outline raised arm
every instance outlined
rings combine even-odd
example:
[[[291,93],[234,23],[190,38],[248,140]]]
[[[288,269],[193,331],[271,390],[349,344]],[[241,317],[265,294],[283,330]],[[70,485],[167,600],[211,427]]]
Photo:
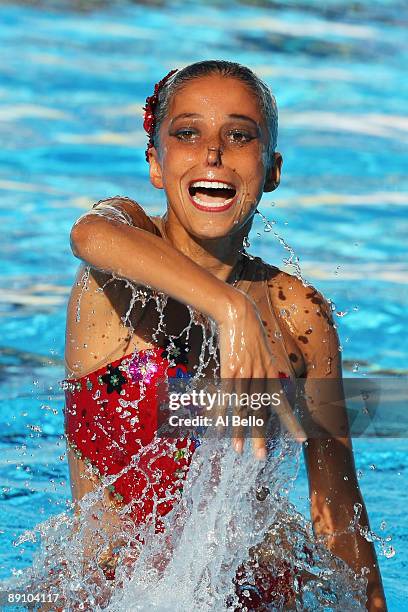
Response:
[[[74,254],[93,268],[165,293],[179,302],[186,304],[214,320],[218,327],[221,370],[221,376],[227,378],[256,378],[278,377],[260,316],[253,300],[245,294],[209,272],[159,236],[153,223],[140,206],[132,201],[120,198],[101,202],[77,221],[71,231],[71,243]],[[287,408],[281,417],[284,424],[296,437],[303,437],[293,416]],[[261,459],[265,457],[265,441],[254,437],[252,442],[256,456]]]
[[[242,310],[246,301],[243,294],[204,269],[159,236],[153,223],[140,206],[131,200],[116,198],[99,202],[92,210],[82,216],[74,225],[71,231],[71,245],[74,255],[93,268],[117,276],[162,292],[180,302],[188,305],[208,316],[218,323],[225,321],[225,313],[228,308],[234,311]]]
[[[362,532],[369,529],[369,521],[357,480],[345,402],[342,375],[341,353],[339,349],[339,340],[332,316],[330,306],[323,296],[312,287],[304,287],[301,282],[290,276],[286,283],[292,286],[291,295],[298,308],[291,312],[287,322],[302,353],[304,362],[305,392],[307,399],[302,420],[308,437],[304,452],[309,481],[312,519],[315,533],[324,537],[328,548],[345,561],[359,575],[364,568],[368,568],[367,607],[371,612],[387,610],[374,545],[363,537]],[[355,519],[355,507],[361,509],[357,529],[350,529]]]

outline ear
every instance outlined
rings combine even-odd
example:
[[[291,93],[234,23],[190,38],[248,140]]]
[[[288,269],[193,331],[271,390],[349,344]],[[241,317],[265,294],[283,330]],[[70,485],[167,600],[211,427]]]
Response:
[[[270,192],[276,189],[280,182],[281,174],[281,170],[283,162],[282,156],[279,152],[275,152],[271,166],[268,168],[264,186],[264,192]]]
[[[150,167],[149,168],[150,180],[153,186],[158,189],[163,189],[162,170],[160,162],[158,153],[155,147],[149,148],[149,163]]]

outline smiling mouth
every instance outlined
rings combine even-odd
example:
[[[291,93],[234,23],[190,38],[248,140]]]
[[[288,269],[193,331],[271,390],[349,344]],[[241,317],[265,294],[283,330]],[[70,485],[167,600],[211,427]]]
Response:
[[[196,181],[190,184],[189,189],[190,198],[196,206],[201,209],[216,210],[226,210],[232,203],[237,193],[236,189],[232,184],[221,181]]]

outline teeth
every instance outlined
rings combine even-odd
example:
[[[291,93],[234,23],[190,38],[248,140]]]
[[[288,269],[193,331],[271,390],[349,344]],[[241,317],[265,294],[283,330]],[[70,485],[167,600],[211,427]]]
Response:
[[[232,185],[225,182],[203,181],[195,181],[189,186],[192,187],[196,188],[200,187],[203,188],[224,189],[234,189],[236,188]]]
[[[192,199],[197,203],[204,207],[213,208],[222,207],[231,202],[234,198],[230,198],[225,200],[224,201],[219,203],[215,203],[205,202],[201,200],[196,196],[192,196]]]

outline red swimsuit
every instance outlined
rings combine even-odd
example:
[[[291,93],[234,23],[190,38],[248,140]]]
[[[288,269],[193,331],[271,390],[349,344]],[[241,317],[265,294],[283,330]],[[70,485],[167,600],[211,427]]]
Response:
[[[169,512],[179,497],[193,452],[198,444],[198,439],[186,438],[178,440],[171,445],[168,440],[159,438],[151,445],[158,427],[156,410],[151,408],[157,406],[157,382],[168,376],[187,376],[187,369],[183,363],[171,368],[160,347],[137,352],[123,357],[79,379],[63,380],[66,400],[65,419],[65,431],[68,444],[81,459],[90,466],[96,477],[118,474],[130,464],[132,456],[139,453],[136,462],[109,487],[115,500],[124,504],[133,503],[129,513],[137,524],[144,522],[151,516],[156,502],[156,516],[163,516]],[[156,518],[156,530],[162,531],[160,520]]]
[[[108,488],[118,504],[131,504],[129,512],[136,524],[145,523],[154,515],[156,532],[164,530],[160,518],[169,512],[180,498],[181,492],[194,451],[201,442],[195,435],[171,441],[156,436],[158,422],[156,408],[158,402],[156,382],[173,377],[189,377],[186,361],[183,357],[183,346],[177,345],[172,353],[162,348],[147,349],[125,356],[78,379],[65,379],[62,384],[66,396],[65,419],[65,433],[68,445],[74,450],[75,454],[89,466],[96,478],[117,474],[125,470]],[[290,574],[284,566],[266,580],[265,570],[260,569],[259,580],[255,578],[255,585],[235,585],[239,600],[251,610],[263,609],[257,607],[274,601],[277,594],[286,601],[292,594]],[[242,567],[237,570],[236,580],[243,578]],[[138,454],[135,465],[128,467],[134,454]],[[114,579],[114,570],[105,574],[108,579]],[[177,364],[171,368],[169,359]],[[286,374],[280,372],[278,376],[286,378]]]

